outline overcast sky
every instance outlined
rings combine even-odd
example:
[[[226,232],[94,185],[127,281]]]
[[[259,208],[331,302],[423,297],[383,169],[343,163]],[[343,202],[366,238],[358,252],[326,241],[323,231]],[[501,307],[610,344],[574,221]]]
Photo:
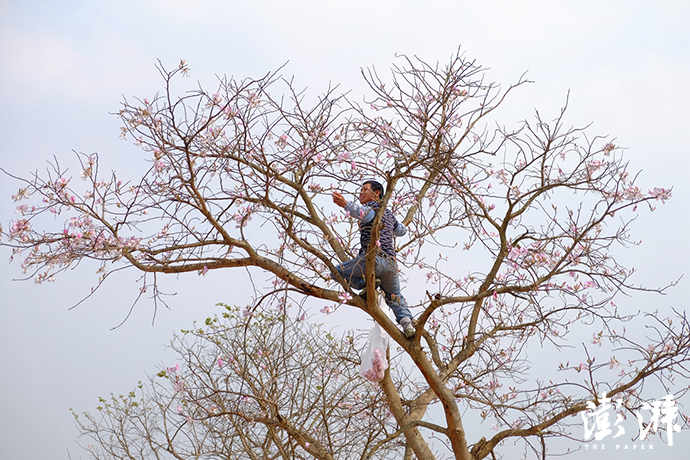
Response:
[[[687,0],[625,1],[466,1],[357,1],[238,1],[126,0],[117,2],[0,0],[0,166],[14,174],[27,174],[55,156],[67,163],[74,161],[72,151],[98,152],[108,168],[135,174],[142,166],[138,149],[119,138],[119,124],[115,115],[123,96],[151,97],[163,87],[154,65],[158,61],[171,68],[184,58],[191,68],[191,78],[212,84],[216,74],[257,77],[286,63],[283,73],[316,95],[333,82],[359,99],[365,90],[359,71],[363,67],[389,68],[397,52],[418,56],[429,62],[445,61],[459,48],[489,69],[489,78],[508,86],[526,71],[534,84],[522,88],[507,104],[500,117],[506,124],[531,117],[535,108],[548,115],[556,115],[570,90],[568,123],[580,126],[593,122],[591,133],[614,136],[618,145],[625,146],[634,170],[642,170],[641,188],[673,187],[673,199],[653,213],[642,213],[632,234],[644,244],[627,252],[625,259],[638,269],[637,281],[660,286],[688,272],[688,229],[690,129],[690,4]],[[69,410],[94,410],[98,397],[127,392],[168,359],[164,347],[174,332],[213,313],[216,302],[231,302],[228,286],[241,275],[227,272],[167,279],[167,287],[179,294],[170,300],[171,310],[159,310],[152,326],[153,304],[141,304],[122,327],[110,330],[124,319],[137,293],[135,273],[115,277],[102,292],[73,310],[67,310],[87,294],[94,280],[93,267],[86,264],[46,285],[14,281],[22,276],[18,263],[8,264],[10,250],[0,249],[0,459],[87,458],[75,443],[77,434]],[[632,308],[686,309],[687,279],[665,296],[631,298]],[[17,215],[11,198],[20,184],[0,175],[0,221],[4,226]],[[665,458],[687,459],[688,433],[679,433],[674,447],[663,451]],[[607,458],[632,458],[628,453],[608,452]],[[588,458],[584,450],[571,458]]]

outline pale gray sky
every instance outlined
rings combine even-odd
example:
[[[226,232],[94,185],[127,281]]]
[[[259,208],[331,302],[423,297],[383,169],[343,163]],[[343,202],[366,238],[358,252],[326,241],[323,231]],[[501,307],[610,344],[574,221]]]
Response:
[[[633,233],[645,242],[623,256],[638,269],[638,281],[652,285],[663,284],[688,271],[688,230],[690,127],[690,3],[682,0],[650,1],[467,1],[328,1],[144,0],[119,2],[0,0],[0,166],[20,175],[39,167],[54,156],[72,162],[72,151],[99,152],[107,167],[134,175],[142,168],[136,148],[119,138],[119,123],[114,115],[123,96],[151,97],[162,85],[153,64],[159,59],[170,68],[184,58],[192,68],[191,78],[213,84],[215,75],[259,76],[288,62],[284,72],[315,95],[334,82],[358,99],[365,91],[359,72],[361,67],[388,68],[399,52],[443,63],[461,44],[467,55],[489,68],[489,78],[508,86],[526,71],[535,84],[521,89],[506,105],[499,118],[507,124],[532,116],[533,108],[555,116],[570,90],[569,123],[582,126],[593,121],[592,132],[617,137],[616,143],[626,147],[634,170],[642,169],[641,184],[645,188],[673,186],[673,199],[653,214],[643,213]],[[163,348],[174,332],[213,313],[215,302],[241,303],[228,297],[227,282],[243,278],[235,272],[212,273],[202,278],[191,275],[165,281],[178,295],[170,300],[171,310],[160,310],[152,328],[152,305],[144,302],[122,328],[111,331],[125,316],[138,291],[134,272],[112,279],[103,292],[73,310],[67,309],[87,293],[96,276],[86,263],[49,285],[11,281],[22,276],[17,263],[8,266],[9,250],[1,250],[0,275],[0,459],[87,458],[75,443],[77,433],[68,409],[93,410],[99,396],[127,392],[168,357]],[[631,308],[686,309],[687,279],[666,296],[631,298]],[[3,175],[0,179],[0,222],[5,225],[16,216],[11,198],[19,186]],[[680,433],[675,446],[662,452],[666,458],[687,458],[688,435]],[[608,452],[606,458],[633,458],[626,452]],[[593,452],[580,452],[571,458],[588,458]]]

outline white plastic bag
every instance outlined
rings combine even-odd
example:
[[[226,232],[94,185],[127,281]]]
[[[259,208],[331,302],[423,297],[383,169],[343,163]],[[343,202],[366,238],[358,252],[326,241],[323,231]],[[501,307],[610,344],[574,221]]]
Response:
[[[367,379],[373,382],[378,382],[382,380],[386,370],[389,366],[387,356],[387,352],[389,344],[389,336],[381,327],[378,323],[374,323],[373,327],[369,334],[368,345],[362,357],[359,373]],[[378,299],[380,307],[386,307],[381,294]]]
[[[383,379],[385,371],[389,366],[387,358],[387,351],[389,343],[389,335],[382,329],[378,323],[375,323],[369,335],[367,348],[362,357],[359,373],[367,379],[373,382],[378,382]]]

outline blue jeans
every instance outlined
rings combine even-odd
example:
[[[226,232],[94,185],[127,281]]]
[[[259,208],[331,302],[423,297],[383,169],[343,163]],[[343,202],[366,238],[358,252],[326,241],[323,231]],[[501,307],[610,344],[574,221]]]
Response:
[[[393,311],[398,323],[405,317],[412,319],[408,305],[401,293],[397,265],[395,259],[377,255],[375,259],[375,277],[381,280],[381,289],[383,290],[386,303]],[[353,289],[360,290],[365,288],[366,284],[365,280],[366,254],[359,255],[353,259],[336,266],[336,270],[350,285]]]

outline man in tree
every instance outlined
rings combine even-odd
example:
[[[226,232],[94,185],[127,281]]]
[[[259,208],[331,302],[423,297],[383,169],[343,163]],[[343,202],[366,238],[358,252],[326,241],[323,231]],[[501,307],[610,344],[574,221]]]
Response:
[[[375,274],[376,279],[384,293],[386,302],[393,311],[407,338],[412,338],[416,332],[412,324],[412,317],[406,301],[401,293],[395,251],[393,244],[394,236],[404,236],[408,230],[402,223],[398,222],[390,210],[385,209],[381,220],[382,224],[379,235],[379,239],[376,244],[377,248]],[[335,268],[350,284],[355,289],[365,289],[366,285],[365,272],[367,251],[370,244],[373,221],[380,206],[380,201],[384,193],[384,188],[381,183],[373,180],[364,182],[359,195],[359,204],[347,201],[342,194],[336,191],[332,193],[333,202],[344,209],[353,217],[359,221],[360,239],[360,247],[358,255],[353,259],[339,265]]]

